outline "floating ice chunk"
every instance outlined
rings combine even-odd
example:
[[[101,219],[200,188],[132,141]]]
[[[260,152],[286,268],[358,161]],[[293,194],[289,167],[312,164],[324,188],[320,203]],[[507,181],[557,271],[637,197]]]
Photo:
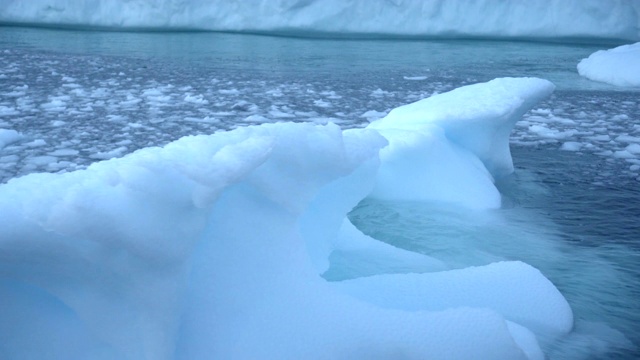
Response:
[[[538,108],[536,109],[532,109],[531,112],[533,114],[551,116],[552,114],[552,113],[551,109],[548,109]]]
[[[23,135],[14,130],[2,129],[0,129],[0,150],[8,145],[18,141],[22,139]]]
[[[286,111],[291,111],[287,106],[280,107],[273,105],[272,107],[271,105],[271,109],[268,114],[275,118],[293,118],[296,116],[290,112]]]
[[[604,134],[600,135],[588,136],[587,139],[598,142],[609,142],[611,139],[610,135],[606,134]]]
[[[12,164],[16,163],[19,159],[20,158],[16,155],[8,155],[4,156],[1,156],[0,159],[0,163],[4,163],[5,164],[9,163]]]
[[[79,151],[74,149],[58,149],[54,151],[49,153],[48,155],[56,157],[63,156],[75,156],[79,154]]]
[[[130,107],[136,105],[142,101],[142,99],[137,98],[131,94],[127,94],[127,98],[126,100],[119,103],[121,106],[126,107]]]
[[[145,126],[141,124],[137,123],[130,123],[132,122],[128,123],[126,127],[124,128],[135,128],[133,129],[145,128]]]
[[[245,122],[252,123],[266,123],[271,122],[271,120],[265,117],[260,115],[255,114],[253,115],[248,116],[242,120]]]
[[[214,112],[210,113],[211,115],[218,116],[233,116],[237,114],[235,112],[225,111],[217,111],[219,112]]]
[[[205,99],[204,99],[203,95],[198,95],[186,94],[183,101],[196,104],[203,104],[201,105],[209,104],[209,101]]]
[[[577,67],[579,74],[591,80],[603,82],[618,86],[633,87],[640,87],[640,42],[633,44],[620,46],[609,50],[601,50],[591,54],[588,58],[581,60]]]
[[[152,106],[165,106],[171,99],[171,94],[165,94],[163,90],[168,87],[163,88],[152,88],[144,90],[142,94],[147,99],[148,103]]]
[[[95,159],[99,159],[104,160],[122,156],[127,150],[127,147],[123,146],[122,146],[115,149],[105,152],[99,152],[91,155],[88,157]]]
[[[314,100],[314,105],[319,107],[326,108],[333,106],[329,102],[319,99],[321,100]]]
[[[221,120],[214,117],[205,116],[204,118],[185,117],[184,120],[186,121],[200,123],[208,123],[210,124],[215,123],[219,123],[220,121]]]
[[[143,96],[150,97],[162,96],[163,94],[163,93],[160,89],[156,88],[151,88],[143,91]]]
[[[627,159],[632,159],[637,157],[626,149],[624,150],[622,150],[613,152],[613,156],[614,158]]]
[[[568,141],[568,142],[563,143],[561,147],[561,150],[570,151],[580,151],[584,144],[583,144],[579,142]]]
[[[340,99],[343,97],[339,95],[337,95],[335,91],[323,91],[319,93],[324,96],[325,96],[330,99]]]
[[[12,91],[10,92],[4,93],[1,95],[8,97],[16,97],[18,98],[26,95],[26,92],[24,91]]]
[[[127,120],[128,117],[126,116],[114,114],[110,114],[106,115],[106,117],[109,121],[116,122],[121,122]]]
[[[37,166],[44,166],[58,161],[58,158],[55,156],[37,156],[33,157],[30,157],[26,159],[25,160],[26,163]]]
[[[634,143],[640,143],[640,137],[633,136],[627,135],[621,135],[615,138],[616,143],[617,142]]]
[[[306,120],[308,121],[317,124],[323,124],[332,123],[340,125],[340,124],[344,123],[348,123],[349,121],[338,118],[332,117],[310,117]]]
[[[373,91],[372,91],[370,95],[374,97],[381,97],[386,96],[392,94],[387,91],[383,90],[379,88]]]
[[[240,94],[240,91],[238,89],[232,88],[234,89],[222,89],[218,90],[219,93],[225,95],[236,95]]]
[[[513,127],[523,114],[554,90],[554,85],[545,80],[533,78],[502,78],[483,83],[466,86],[394,109],[385,118],[372,122],[367,128],[378,130],[389,142],[389,146],[381,152],[382,164],[373,196],[382,198],[405,199],[420,199],[453,202],[474,208],[495,208],[500,206],[500,195],[493,183],[494,177],[504,176],[514,171],[509,146],[509,136]]]
[[[634,143],[629,145],[624,149],[629,153],[637,155],[640,154],[640,144],[636,143]]]
[[[40,105],[45,111],[56,112],[61,112],[66,110],[66,104],[65,100],[68,100],[68,97],[56,97],[51,99],[52,100],[48,102],[41,105]]]
[[[233,105],[231,108],[232,110],[246,112],[254,112],[258,110],[259,108],[256,104],[250,103],[246,101],[242,100]]]
[[[553,139],[560,140],[572,137],[576,132],[575,130],[560,131],[553,129],[551,129],[543,125],[539,124],[537,125],[533,125],[529,126],[529,131],[536,133],[539,137],[549,139]]]
[[[425,80],[429,77],[425,76],[405,76],[403,77],[405,80],[420,81]]]
[[[265,92],[265,93],[274,97],[282,97],[284,95],[280,89],[273,89]]]
[[[25,144],[26,146],[31,147],[39,147],[44,146],[48,143],[43,139],[37,139],[35,140],[34,140]]]
[[[20,113],[16,108],[8,106],[0,105],[0,116],[4,116],[19,115]]]

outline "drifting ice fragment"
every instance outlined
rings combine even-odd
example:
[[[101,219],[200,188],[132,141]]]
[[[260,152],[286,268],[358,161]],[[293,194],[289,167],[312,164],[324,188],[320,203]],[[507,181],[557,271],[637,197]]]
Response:
[[[617,86],[636,87],[640,87],[640,42],[633,44],[620,46],[609,50],[601,50],[591,54],[588,58],[581,60],[577,67],[579,74],[591,80],[608,83]]]

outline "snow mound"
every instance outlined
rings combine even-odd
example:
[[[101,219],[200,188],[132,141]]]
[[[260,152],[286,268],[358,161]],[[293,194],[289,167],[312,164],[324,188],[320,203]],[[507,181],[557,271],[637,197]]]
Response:
[[[394,248],[363,234],[346,219],[346,214],[377,185],[381,149],[398,138],[385,139],[388,129],[357,129],[342,131],[336,124],[278,123],[236,129],[211,135],[186,137],[160,148],[145,148],[127,156],[93,164],[84,170],[60,174],[32,174],[0,185],[0,296],[0,358],[182,359],[207,358],[406,359],[544,359],[538,338],[557,339],[570,331],[573,315],[564,298],[540,272],[518,261],[450,271],[440,260]],[[320,276],[333,254],[356,260],[354,274],[376,276],[332,284]],[[509,86],[513,92],[528,85],[531,92],[520,91],[522,103],[529,103],[553,88],[543,80],[504,80],[470,87],[482,95],[482,89]],[[442,146],[454,148],[482,165],[478,150],[459,137],[449,141],[445,119],[433,130]],[[494,121],[503,130],[522,107],[505,106],[513,111]],[[405,274],[410,268],[433,273],[418,275]],[[447,162],[448,158],[433,157],[432,161]],[[444,104],[452,94],[440,96]]]
[[[633,44],[620,46],[609,50],[601,50],[591,54],[588,58],[581,60],[577,67],[579,74],[591,80],[608,83],[613,85],[625,87],[640,87],[640,42]]]
[[[640,40],[640,3],[634,0],[603,1],[599,0],[549,0],[529,2],[490,0],[435,0],[426,2],[421,0],[392,1],[376,0],[247,0],[240,1],[214,0],[170,0],[158,1],[142,0],[122,1],[92,0],[80,2],[61,0],[4,0],[0,6],[0,22],[7,23],[114,28],[171,29],[187,29],[229,31],[269,32],[301,35],[312,34],[396,36],[523,38],[562,38]]]

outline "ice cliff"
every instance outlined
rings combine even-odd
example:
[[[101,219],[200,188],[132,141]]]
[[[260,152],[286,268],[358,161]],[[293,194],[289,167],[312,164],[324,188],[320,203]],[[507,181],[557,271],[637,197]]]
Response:
[[[481,0],[275,0],[157,0],[88,0],[84,1],[64,0],[5,0],[0,3],[0,23],[54,26],[93,27],[114,29],[201,30],[278,33],[302,35],[359,36],[389,36],[514,38],[537,39],[564,38],[600,40],[640,41],[640,2],[633,0],[545,0],[523,1]]]

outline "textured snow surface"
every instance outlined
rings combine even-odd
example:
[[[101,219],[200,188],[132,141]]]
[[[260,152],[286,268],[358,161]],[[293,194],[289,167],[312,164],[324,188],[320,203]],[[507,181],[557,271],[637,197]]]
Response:
[[[114,28],[193,29],[205,30],[271,32],[298,34],[380,35],[403,36],[527,38],[575,38],[640,40],[640,3],[635,0],[545,0],[527,1],[475,0],[392,0],[247,0],[239,1],[217,0],[165,0],[161,1],[143,0],[89,0],[80,2],[71,0],[4,0],[0,5],[0,22],[61,26],[84,26]]]
[[[625,87],[640,87],[640,42],[633,44],[620,46],[609,50],[604,50],[598,51],[592,54],[587,58],[582,60],[577,67],[579,74],[589,79]]]
[[[161,147],[149,147],[120,158],[91,164],[87,169],[60,174],[31,174],[0,185],[0,297],[4,300],[0,312],[0,355],[4,358],[133,359],[263,358],[346,359],[469,359],[544,359],[541,342],[548,346],[572,331],[573,311],[553,284],[534,268],[521,262],[505,262],[454,270],[436,258],[400,250],[363,234],[345,216],[377,186],[379,170],[388,161],[379,151],[398,140],[372,128],[343,130],[336,125],[280,123],[246,127],[210,135],[188,136]],[[506,137],[513,124],[506,112],[514,116],[553,90],[547,81],[535,79],[502,79],[468,87],[479,93],[509,94],[493,120],[487,116],[488,125]],[[480,112],[476,118],[437,121],[437,128],[418,123],[422,133],[434,132],[442,145],[465,150],[466,166],[483,166],[485,152],[458,144],[483,143],[486,131],[447,139],[448,123],[467,121],[474,126],[488,114]],[[343,282],[329,282],[321,276],[336,253],[362,276]],[[455,96],[464,101],[465,90],[434,96],[431,107],[419,102],[411,116],[438,110],[438,97],[445,103]],[[419,156],[426,149],[420,138],[403,148],[414,151],[417,168],[423,160]],[[399,126],[415,121],[398,115],[400,111],[380,124],[398,122]],[[448,158],[427,157],[428,161],[449,162]],[[411,168],[398,168],[406,176],[412,176]]]

